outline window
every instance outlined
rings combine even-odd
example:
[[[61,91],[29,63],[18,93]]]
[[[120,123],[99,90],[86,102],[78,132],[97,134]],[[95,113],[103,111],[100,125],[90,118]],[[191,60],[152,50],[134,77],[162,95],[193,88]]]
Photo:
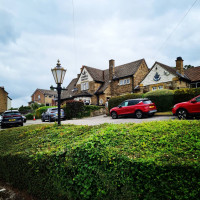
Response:
[[[124,101],[123,103],[122,101],[121,107],[129,106],[128,105],[128,101]]]
[[[157,90],[157,87],[152,87],[152,90]]]
[[[81,90],[83,91],[84,90],[88,90],[89,88],[89,82],[83,82],[85,83],[81,83]]]
[[[40,95],[38,95],[38,100],[40,100]]]
[[[163,89],[163,86],[159,86],[158,89]]]
[[[124,79],[119,81],[119,85],[123,85],[130,84],[130,78],[126,79]]]
[[[137,100],[131,100],[128,102],[128,106],[130,106],[138,104],[140,102]]]
[[[200,102],[200,97],[197,97],[196,100],[198,102]]]
[[[101,99],[100,98],[99,104],[102,105],[103,104],[103,100]]]

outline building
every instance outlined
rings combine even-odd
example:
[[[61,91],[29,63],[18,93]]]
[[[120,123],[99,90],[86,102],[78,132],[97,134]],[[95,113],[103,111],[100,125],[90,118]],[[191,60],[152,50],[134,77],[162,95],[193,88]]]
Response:
[[[4,87],[0,87],[0,113],[4,113],[3,112],[10,109],[11,107],[11,103],[12,99],[7,95],[9,94],[5,91]]]
[[[200,87],[200,67],[196,67],[185,70],[183,67],[183,60],[181,57],[177,57],[176,63],[176,67],[171,67],[161,63],[157,62],[156,61],[149,72],[139,85],[141,93],[142,92],[146,92],[159,89],[172,89],[172,90],[176,89],[187,88]]]
[[[104,105],[105,103],[110,97],[122,95],[135,92],[138,90],[137,86],[144,78],[148,74],[149,70],[146,63],[144,59],[143,59],[119,66],[115,66],[115,60],[109,60],[109,68],[105,70],[101,70],[96,68],[86,66],[82,66],[80,73],[77,76],[77,78],[73,79],[67,87],[67,91],[63,92],[61,96],[62,102],[71,99],[84,101],[86,103],[96,105]]]
[[[55,100],[57,97],[57,91],[51,90],[40,89],[36,89],[34,93],[32,94],[31,99],[32,99],[30,103],[29,101],[29,105],[30,105],[36,102],[36,103],[40,104],[44,104],[46,106],[52,106],[56,105]]]

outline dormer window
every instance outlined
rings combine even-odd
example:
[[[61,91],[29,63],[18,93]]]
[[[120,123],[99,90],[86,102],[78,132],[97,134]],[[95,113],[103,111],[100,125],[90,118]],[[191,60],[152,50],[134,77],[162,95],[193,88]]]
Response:
[[[119,81],[119,85],[123,85],[130,84],[130,78],[126,78],[128,79],[124,79]]]

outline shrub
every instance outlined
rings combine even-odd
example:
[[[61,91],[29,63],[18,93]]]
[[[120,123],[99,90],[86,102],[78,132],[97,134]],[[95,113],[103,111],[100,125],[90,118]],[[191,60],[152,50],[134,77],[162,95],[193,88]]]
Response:
[[[200,121],[163,121],[161,122],[155,122],[139,124],[106,124],[98,126],[82,126],[68,125],[64,126],[46,125],[39,125],[9,129],[0,132],[0,179],[10,183],[22,190],[27,190],[41,200],[52,199],[60,200],[69,199],[132,199],[136,200],[147,199],[171,199],[175,200],[194,199],[199,199],[200,187],[199,179],[200,175]]]
[[[70,100],[66,102],[66,104],[63,108],[65,112],[67,120],[68,119],[77,118],[81,118],[82,116],[83,111],[84,113],[84,103],[81,101]]]
[[[163,112],[163,111],[167,111],[171,110],[174,104],[174,94],[172,90],[162,89],[163,90],[159,90],[151,91],[145,94],[144,95],[145,98],[149,98],[153,103],[155,103],[156,106],[158,111]]]
[[[80,115],[83,117],[88,117],[92,114],[90,113],[96,110],[98,110],[102,108],[102,106],[88,105],[84,105],[84,110],[82,114]]]
[[[112,108],[117,106],[124,101],[128,99],[140,98],[144,95],[141,93],[132,93],[134,94],[130,94],[114,97],[113,97],[109,100],[108,105],[108,109],[110,110]]]
[[[33,118],[33,113],[28,113],[30,114],[26,114],[25,116],[27,120],[32,120]]]
[[[42,106],[44,107],[39,107],[36,111],[35,113],[36,117],[36,118],[40,119],[43,112],[46,112],[48,108],[55,107],[57,106]]]
[[[174,104],[182,102],[187,101],[199,95],[200,95],[200,88],[186,88],[184,89],[179,89],[174,91]]]

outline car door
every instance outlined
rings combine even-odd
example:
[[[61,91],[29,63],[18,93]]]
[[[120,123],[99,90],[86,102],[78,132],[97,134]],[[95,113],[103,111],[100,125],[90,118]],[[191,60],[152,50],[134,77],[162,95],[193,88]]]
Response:
[[[128,101],[126,101],[122,102],[118,107],[118,110],[117,111],[118,115],[126,115],[128,108]]]
[[[127,114],[134,114],[136,109],[136,106],[135,105],[139,102],[136,100],[129,100],[128,104],[129,108],[128,112],[130,112]]]
[[[190,109],[192,113],[200,113],[200,96],[197,97],[191,100],[190,105],[191,103],[191,109]]]

